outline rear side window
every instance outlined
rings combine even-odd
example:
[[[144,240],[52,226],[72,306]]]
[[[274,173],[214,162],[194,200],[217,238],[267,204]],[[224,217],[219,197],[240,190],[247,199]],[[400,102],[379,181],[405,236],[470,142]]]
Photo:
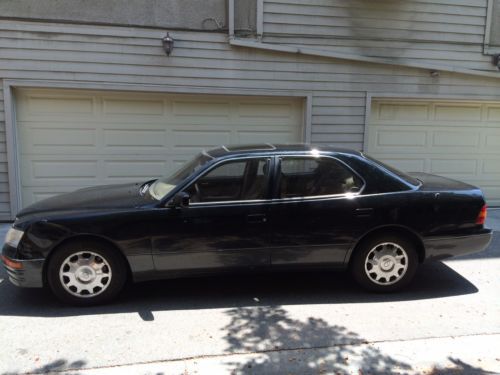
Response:
[[[290,198],[345,194],[351,192],[357,192],[362,188],[363,184],[362,180],[341,162],[331,158],[293,157],[283,157],[280,162],[279,189],[280,198]]]

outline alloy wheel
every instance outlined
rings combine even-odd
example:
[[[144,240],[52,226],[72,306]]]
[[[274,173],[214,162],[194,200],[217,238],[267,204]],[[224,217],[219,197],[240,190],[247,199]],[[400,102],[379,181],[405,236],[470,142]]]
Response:
[[[112,276],[112,270],[108,262],[103,256],[91,251],[80,251],[69,256],[62,262],[59,273],[59,277],[62,285],[67,292],[74,296],[81,298],[85,298],[94,297],[104,292],[110,284]]]
[[[408,255],[402,246],[392,242],[385,242],[378,244],[369,251],[365,259],[365,264],[364,266],[366,274],[372,282],[381,285],[391,285],[396,283],[403,278],[408,268]]]

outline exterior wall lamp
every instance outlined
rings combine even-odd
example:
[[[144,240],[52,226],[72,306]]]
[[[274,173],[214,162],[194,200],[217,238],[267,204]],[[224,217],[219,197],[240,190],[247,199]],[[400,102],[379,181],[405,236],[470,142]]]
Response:
[[[172,53],[174,46],[174,39],[171,37],[170,36],[168,32],[167,31],[166,37],[165,35],[162,39],[162,42],[164,50],[168,57]]]
[[[492,61],[493,65],[494,65],[498,68],[500,69],[500,54],[497,54],[493,56]]]

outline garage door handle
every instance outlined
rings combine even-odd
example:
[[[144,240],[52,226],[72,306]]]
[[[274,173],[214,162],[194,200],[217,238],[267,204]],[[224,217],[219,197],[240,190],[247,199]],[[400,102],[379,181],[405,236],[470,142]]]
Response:
[[[355,215],[359,217],[368,217],[373,215],[374,209],[372,208],[359,208],[355,210]]]
[[[247,222],[250,223],[263,223],[267,222],[267,218],[265,214],[251,214],[247,216]]]

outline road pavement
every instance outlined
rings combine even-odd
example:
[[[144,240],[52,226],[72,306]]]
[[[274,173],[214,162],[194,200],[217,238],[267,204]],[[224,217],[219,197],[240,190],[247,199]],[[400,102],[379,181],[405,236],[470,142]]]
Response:
[[[4,270],[0,270],[0,374],[36,373],[129,374],[257,374],[270,373],[311,374],[338,373],[367,374],[416,373],[449,374],[453,369],[472,374],[500,373],[500,246],[500,233],[496,233],[493,242],[485,252],[442,262],[421,265],[413,284],[404,292],[386,295],[367,293],[357,287],[344,271],[245,275],[151,282],[129,286],[116,302],[106,306],[87,308],[75,308],[62,305],[46,290],[19,289],[9,284]],[[500,230],[500,211],[490,211],[489,224]]]

